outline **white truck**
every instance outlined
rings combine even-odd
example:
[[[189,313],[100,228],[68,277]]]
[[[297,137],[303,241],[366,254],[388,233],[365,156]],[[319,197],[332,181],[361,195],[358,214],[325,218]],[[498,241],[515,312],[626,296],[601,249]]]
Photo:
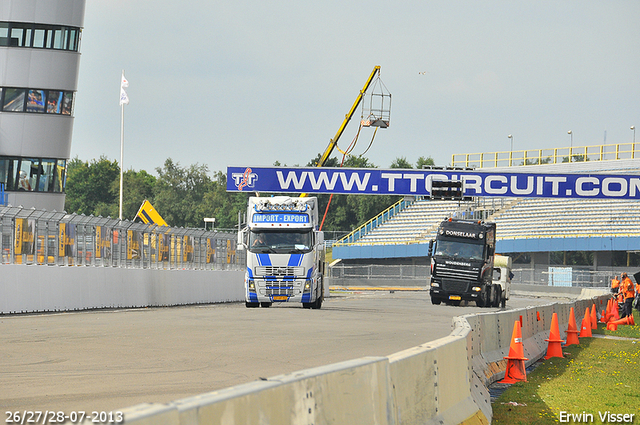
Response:
[[[323,232],[318,230],[318,203],[316,197],[299,197],[276,196],[272,197],[249,197],[245,226],[238,232],[238,249],[247,249],[245,281],[245,307],[269,307],[275,302],[288,302],[301,303],[304,308],[320,309],[324,298],[324,264],[325,256]]]
[[[510,298],[511,280],[513,276],[512,269],[512,257],[495,254],[494,259],[494,267],[493,284],[495,285],[499,284],[502,289],[502,295],[500,301],[501,307],[505,309],[506,301]]]

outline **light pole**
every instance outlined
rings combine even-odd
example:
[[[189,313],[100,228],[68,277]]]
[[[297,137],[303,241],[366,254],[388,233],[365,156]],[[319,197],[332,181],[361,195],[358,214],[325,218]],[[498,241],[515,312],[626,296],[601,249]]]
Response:
[[[568,133],[570,136],[570,143],[569,158],[569,162],[572,162],[572,145],[573,141],[572,130],[569,130]]]
[[[632,159],[635,158],[635,126],[632,125],[630,128],[633,132],[632,153]]]
[[[509,156],[509,166],[512,166],[512,162],[513,144],[513,137],[510,133],[508,136],[509,140],[510,138],[511,146]]]
[[[635,126],[631,126],[630,128],[633,132],[633,143],[635,143]]]

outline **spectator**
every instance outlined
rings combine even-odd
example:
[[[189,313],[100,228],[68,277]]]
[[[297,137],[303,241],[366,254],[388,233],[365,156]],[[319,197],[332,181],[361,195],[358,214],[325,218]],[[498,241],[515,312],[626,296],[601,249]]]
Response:
[[[619,282],[617,274],[611,281],[611,292],[615,294],[616,293],[619,291],[620,280]]]
[[[633,283],[625,271],[621,276],[620,291],[624,298],[624,305],[622,314],[621,318],[632,315],[632,304],[635,297],[635,288]]]
[[[19,177],[18,190],[32,191],[32,189],[28,179],[27,176],[26,172],[21,170],[19,174]]]

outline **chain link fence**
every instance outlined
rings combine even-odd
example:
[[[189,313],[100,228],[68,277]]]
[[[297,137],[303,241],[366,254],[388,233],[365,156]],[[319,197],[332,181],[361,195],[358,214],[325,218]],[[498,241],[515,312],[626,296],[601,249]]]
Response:
[[[11,264],[108,267],[164,269],[231,270],[242,270],[245,263],[245,251],[236,250],[236,233],[187,228],[181,228],[151,225],[116,219],[6,206],[0,207],[0,264]]]

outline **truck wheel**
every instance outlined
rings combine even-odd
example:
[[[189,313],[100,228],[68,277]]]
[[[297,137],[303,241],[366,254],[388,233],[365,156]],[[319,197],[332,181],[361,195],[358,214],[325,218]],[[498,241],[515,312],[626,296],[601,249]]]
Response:
[[[312,303],[302,303],[303,307],[303,308],[308,309],[310,309],[312,307]]]
[[[311,303],[311,308],[314,309],[321,309],[323,299],[324,298],[320,297],[313,303]]]
[[[502,298],[502,290],[501,286],[497,285],[494,285],[494,289],[495,289],[494,293],[494,297],[492,305],[494,307],[498,307]]]
[[[486,292],[484,295],[481,293],[479,298],[476,301],[476,305],[479,307],[485,307],[487,304],[487,297]]]
[[[260,306],[264,308],[266,308],[271,307],[272,303],[270,302],[264,302],[260,303]]]
[[[434,305],[440,305],[442,300],[438,298],[431,297],[431,303]]]
[[[259,303],[255,303],[245,302],[245,306],[248,308],[255,308],[259,306]]]

